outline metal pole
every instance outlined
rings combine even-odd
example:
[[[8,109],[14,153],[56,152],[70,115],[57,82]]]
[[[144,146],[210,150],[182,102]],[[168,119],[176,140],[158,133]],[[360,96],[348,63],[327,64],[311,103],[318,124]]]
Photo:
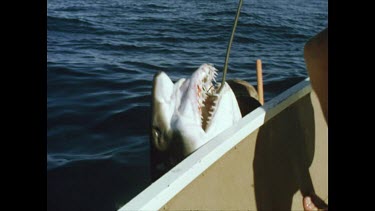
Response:
[[[221,91],[225,83],[226,76],[228,64],[229,58],[230,50],[234,36],[234,35],[236,28],[242,5],[243,0],[240,0],[238,5],[237,12],[234,22],[232,30],[232,32],[229,43],[228,44],[226,55],[223,72],[222,82],[219,89],[218,90],[218,94]]]

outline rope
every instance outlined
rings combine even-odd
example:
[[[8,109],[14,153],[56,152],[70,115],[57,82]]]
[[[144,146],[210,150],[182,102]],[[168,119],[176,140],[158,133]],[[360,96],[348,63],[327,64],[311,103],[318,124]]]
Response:
[[[229,59],[230,49],[233,41],[234,35],[236,28],[242,5],[243,0],[239,0],[238,8],[237,9],[237,13],[234,22],[232,32],[229,43],[228,44],[224,66],[223,73],[222,82],[219,89],[218,88],[218,93],[220,93],[225,83],[226,76],[227,72],[228,63]]]

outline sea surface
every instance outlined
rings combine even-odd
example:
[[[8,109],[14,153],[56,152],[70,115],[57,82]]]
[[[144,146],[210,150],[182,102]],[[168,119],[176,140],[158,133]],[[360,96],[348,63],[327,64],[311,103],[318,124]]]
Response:
[[[203,63],[212,63],[221,73],[224,63],[226,50],[238,4],[238,0],[206,0],[202,1],[168,0],[47,0],[47,206],[49,211],[100,210],[117,210],[151,183],[149,167],[149,136],[151,92],[153,75],[159,71],[164,71],[174,80],[189,76]],[[263,65],[264,88],[266,101],[307,77],[302,48],[308,39],[328,26],[328,0],[244,0],[230,56],[227,79],[241,78],[256,86],[255,61],[261,58]],[[222,73],[217,77],[221,81]]]

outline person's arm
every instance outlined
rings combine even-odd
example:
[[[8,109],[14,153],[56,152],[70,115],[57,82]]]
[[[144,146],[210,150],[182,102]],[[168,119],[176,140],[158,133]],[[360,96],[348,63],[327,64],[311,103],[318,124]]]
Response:
[[[328,124],[328,27],[313,37],[305,44],[304,51],[304,56],[307,69],[312,87],[316,93],[323,111],[325,118]]]

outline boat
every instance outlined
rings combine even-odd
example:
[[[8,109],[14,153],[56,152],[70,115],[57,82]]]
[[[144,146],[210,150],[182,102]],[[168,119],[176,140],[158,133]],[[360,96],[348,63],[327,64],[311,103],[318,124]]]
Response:
[[[305,79],[246,115],[238,122],[209,141],[174,167],[119,209],[119,211],[134,210],[304,210],[302,201],[304,196],[313,194],[319,197],[324,203],[328,203],[328,126],[323,114],[321,106],[317,97],[311,86],[310,79]]]

